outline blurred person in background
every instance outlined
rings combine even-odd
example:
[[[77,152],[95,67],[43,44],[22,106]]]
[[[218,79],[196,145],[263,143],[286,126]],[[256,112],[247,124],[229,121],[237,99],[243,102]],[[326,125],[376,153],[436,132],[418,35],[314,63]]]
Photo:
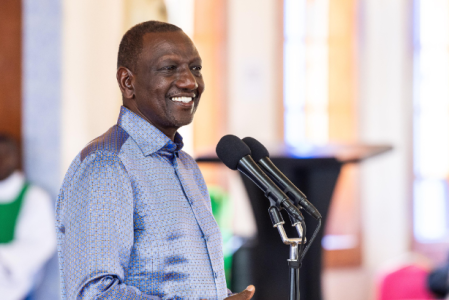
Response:
[[[444,264],[439,265],[430,272],[427,278],[427,285],[430,291],[431,291],[440,299],[449,299],[449,256],[447,260]]]
[[[17,145],[12,138],[0,133],[0,300],[24,300],[32,290],[41,269],[54,252],[56,248],[56,234],[54,228],[54,210],[50,196],[42,189],[27,182],[23,173],[18,170],[20,157]]]

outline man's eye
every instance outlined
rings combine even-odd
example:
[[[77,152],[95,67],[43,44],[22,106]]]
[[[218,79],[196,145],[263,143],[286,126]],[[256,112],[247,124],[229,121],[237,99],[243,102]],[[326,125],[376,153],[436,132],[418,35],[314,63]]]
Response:
[[[202,67],[203,66],[195,66],[191,68],[193,69],[191,70],[197,71],[201,71]]]
[[[168,66],[166,66],[161,69],[165,70],[175,70],[176,68],[176,66],[172,65]]]

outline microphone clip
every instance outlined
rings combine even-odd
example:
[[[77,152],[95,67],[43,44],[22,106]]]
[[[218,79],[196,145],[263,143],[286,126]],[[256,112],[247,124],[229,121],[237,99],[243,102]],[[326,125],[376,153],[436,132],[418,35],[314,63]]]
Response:
[[[302,226],[302,222],[297,222],[293,223],[293,218],[291,218],[292,222],[292,226],[295,227],[298,233],[298,238],[289,238],[287,235],[283,226],[285,222],[277,206],[271,206],[269,209],[269,214],[274,228],[277,228],[280,235],[281,239],[284,244],[296,247],[299,245],[306,243],[306,238],[304,235],[304,231]],[[290,257],[290,259],[297,260],[297,257]]]

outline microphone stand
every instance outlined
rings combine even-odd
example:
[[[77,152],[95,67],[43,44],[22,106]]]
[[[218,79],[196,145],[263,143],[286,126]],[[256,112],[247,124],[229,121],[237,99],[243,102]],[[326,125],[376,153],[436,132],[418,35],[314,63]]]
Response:
[[[299,246],[304,244],[306,242],[301,222],[296,222],[291,218],[292,225],[296,228],[299,238],[289,238],[286,233],[283,226],[285,223],[280,212],[278,208],[274,206],[270,206],[269,211],[270,217],[274,227],[277,228],[283,243],[290,246],[290,254],[289,259],[287,259],[289,267],[290,293],[289,300],[300,300],[299,275],[299,271],[301,264],[301,259],[299,253]]]

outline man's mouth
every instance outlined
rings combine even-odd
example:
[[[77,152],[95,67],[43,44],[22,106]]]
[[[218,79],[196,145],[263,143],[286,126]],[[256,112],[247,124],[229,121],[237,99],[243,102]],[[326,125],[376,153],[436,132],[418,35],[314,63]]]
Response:
[[[170,97],[171,100],[175,102],[189,103],[190,102],[194,100],[195,95],[192,97],[188,97],[184,96],[180,97]]]

